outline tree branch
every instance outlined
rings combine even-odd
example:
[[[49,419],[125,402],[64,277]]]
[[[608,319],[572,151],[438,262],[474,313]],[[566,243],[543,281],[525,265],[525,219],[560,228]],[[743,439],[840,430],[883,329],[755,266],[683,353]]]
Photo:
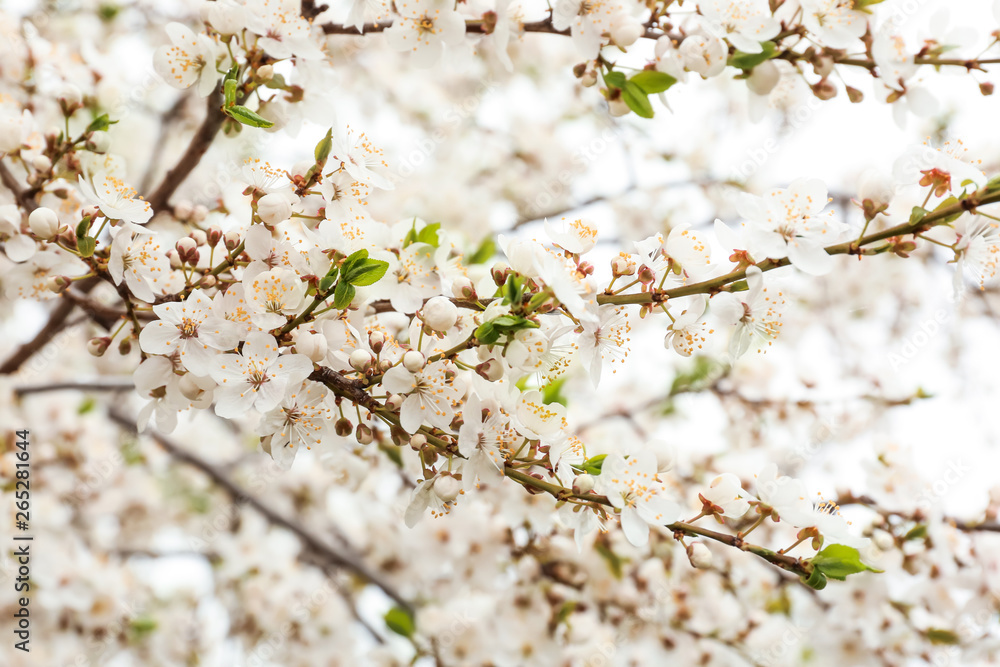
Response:
[[[297,522],[281,515],[242,488],[217,467],[177,444],[165,436],[154,431],[148,434],[176,460],[196,468],[207,476],[236,502],[248,504],[272,524],[288,530],[298,537],[305,547],[323,560],[329,566],[347,569],[371,584],[379,588],[389,597],[402,607],[411,610],[409,603],[387,582],[352,555],[339,552]],[[134,433],[138,433],[135,422],[116,409],[112,407],[107,414],[111,420]]]
[[[215,136],[223,125],[226,117],[220,110],[223,100],[220,92],[215,91],[207,99],[206,117],[194,135],[187,149],[175,166],[167,172],[159,187],[147,200],[155,213],[167,207],[170,198],[177,189],[198,164],[200,160],[210,146]]]

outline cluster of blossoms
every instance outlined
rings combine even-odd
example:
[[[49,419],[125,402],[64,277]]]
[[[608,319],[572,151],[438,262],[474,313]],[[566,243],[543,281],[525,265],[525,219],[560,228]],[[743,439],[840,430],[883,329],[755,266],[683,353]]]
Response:
[[[342,125],[331,126],[307,159],[287,167],[248,157],[233,173],[239,195],[199,206],[169,200],[206,146],[195,145],[146,199],[128,181],[124,158],[108,151],[112,119],[92,96],[64,83],[50,110],[67,129],[52,130],[19,102],[0,98],[0,164],[10,202],[0,205],[0,239],[5,257],[4,292],[9,299],[57,300],[79,306],[109,333],[89,340],[88,351],[104,363],[116,356],[137,362],[131,376],[141,400],[138,428],[168,435],[184,427],[178,416],[209,412],[253,430],[260,447],[285,471],[302,451],[349,443],[353,456],[391,457],[411,487],[401,521],[413,529],[427,516],[457,515],[500,487],[544,497],[551,522],[573,532],[577,549],[603,541],[615,520],[630,548],[676,539],[695,568],[711,570],[715,560],[702,538],[752,553],[815,588],[869,569],[874,531],[853,529],[834,503],[816,502],[803,484],[767,465],[752,485],[727,472],[700,486],[696,504],[675,472],[677,449],[660,439],[624,438],[595,445],[577,435],[561,392],[568,379],[583,375],[594,389],[627,364],[639,320],[657,321],[664,348],[680,356],[726,357],[731,368],[746,354],[772,347],[790,307],[774,271],[822,276],[847,263],[837,256],[908,255],[929,246],[943,247],[957,266],[956,291],[968,274],[982,287],[997,274],[1000,241],[996,213],[1000,187],[956,144],[917,147],[899,159],[892,176],[870,175],[855,200],[863,227],[837,220],[825,183],[804,177],[759,196],[744,192],[737,201],[738,228],[716,220],[713,233],[681,223],[632,243],[609,259],[600,252],[598,223],[584,217],[551,215],[541,240],[514,233],[483,241],[410,215],[379,216],[368,206],[397,185],[391,162],[372,137]],[[951,44],[930,39],[910,56],[900,38],[874,24],[878,2],[702,2],[660,6],[562,0],[536,21],[502,0],[496,7],[420,1],[391,6],[364,1],[304,16],[298,2],[209,2],[198,30],[172,22],[152,64],[167,84],[209,98],[208,115],[195,140],[286,128],[317,117],[332,91],[313,70],[327,59],[327,36],[384,31],[387,44],[427,68],[480,34],[504,66],[514,68],[507,47],[520,32],[567,32],[584,61],[574,72],[584,85],[601,76],[611,112],[653,116],[648,98],[695,74],[709,78],[729,69],[746,79],[753,95],[764,98],[785,78],[813,67],[815,96],[832,98],[834,68],[857,66],[847,51],[863,48],[889,102],[926,114],[930,101],[912,80],[923,66],[980,69],[982,56],[957,63],[941,57]],[[655,38],[655,58],[628,77],[605,54]],[[744,540],[768,523],[795,527],[794,541],[777,551]],[[711,532],[701,519],[726,523],[735,534]]]

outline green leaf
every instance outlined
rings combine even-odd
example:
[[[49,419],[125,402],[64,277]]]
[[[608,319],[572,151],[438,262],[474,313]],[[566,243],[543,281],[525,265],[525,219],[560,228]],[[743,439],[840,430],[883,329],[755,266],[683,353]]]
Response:
[[[341,310],[345,309],[353,300],[356,293],[354,286],[342,279],[337,285],[334,292],[334,307]]]
[[[603,77],[606,84],[610,87],[619,88],[623,88],[626,82],[625,74],[616,71],[606,72]]]
[[[908,531],[904,537],[904,540],[911,540],[922,539],[927,535],[928,529],[926,524],[918,524]]]
[[[562,389],[566,381],[565,376],[551,381],[541,387],[542,395],[544,404],[557,403],[567,407],[568,402],[566,398],[562,393]]]
[[[653,108],[649,100],[646,92],[638,85],[630,81],[626,81],[622,90],[622,98],[630,109],[639,116],[645,118],[653,118],[654,114]]]
[[[133,640],[141,640],[156,630],[157,624],[156,620],[149,616],[140,616],[131,620],[129,624],[129,628],[133,636],[132,637]]]
[[[484,263],[492,259],[496,251],[496,245],[492,238],[485,238],[480,244],[474,253],[469,257],[468,262],[471,264],[479,264]]]
[[[273,122],[263,118],[253,111],[246,107],[241,105],[237,105],[225,108],[225,113],[241,124],[261,128],[269,128],[273,126]]]
[[[830,578],[844,580],[849,575],[867,571],[878,573],[882,571],[871,567],[861,561],[858,550],[850,546],[839,544],[830,544],[810,560],[815,569]]]
[[[524,279],[511,274],[508,279],[503,288],[503,304],[515,306],[520,306],[522,300]]]
[[[687,371],[679,373],[674,378],[670,391],[670,396],[674,396],[679,394],[699,391],[710,385],[717,379],[724,369],[722,364],[708,356],[698,355],[693,359],[693,364]]]
[[[279,73],[274,73],[271,79],[264,83],[264,86],[271,89],[280,90],[284,90],[288,88],[288,86],[283,76]]]
[[[480,343],[487,345],[492,345],[498,341],[500,334],[493,326],[491,322],[485,322],[476,329],[475,336]]]
[[[368,258],[368,252],[366,248],[361,250],[357,251],[344,259],[339,268],[342,276],[348,274],[353,268],[357,264]]]
[[[385,614],[384,619],[387,627],[395,633],[407,638],[412,637],[415,631],[415,625],[414,620],[409,612],[405,609],[399,606],[394,606]]]
[[[800,576],[801,581],[808,586],[816,590],[821,590],[825,588],[827,584],[827,579],[819,569],[814,569],[808,577],[804,576]]]
[[[438,231],[441,226],[441,222],[426,225],[417,235],[417,242],[425,243],[436,248],[439,246],[439,236]]]
[[[595,548],[599,554],[605,561],[613,576],[617,579],[621,579],[623,575],[623,566],[625,561],[602,542],[599,541],[595,543]]]
[[[82,257],[87,258],[93,256],[96,248],[96,239],[92,237],[86,236],[82,238],[78,238],[77,245],[79,251]]]
[[[356,286],[366,286],[371,285],[379,281],[386,273],[389,266],[388,262],[382,260],[370,259],[365,259],[359,264],[354,265],[349,273],[343,272],[341,280]]]
[[[317,145],[314,151],[314,156],[318,164],[325,164],[326,161],[332,149],[332,128],[328,130],[325,136]]]
[[[329,291],[334,285],[336,281],[336,277],[327,275],[319,281],[319,291],[324,293]]]
[[[584,461],[581,466],[586,473],[593,475],[599,475],[602,469],[603,463],[606,457],[606,454],[600,454]]]
[[[940,211],[941,209],[952,206],[959,203],[959,199],[953,196],[950,196],[941,202],[934,210],[934,212]],[[943,218],[940,222],[949,223],[958,219],[965,211],[959,208],[959,211]]]
[[[639,72],[632,76],[629,80],[640,87],[646,94],[654,94],[666,91],[678,81],[667,73],[647,69]]]
[[[84,238],[89,230],[91,223],[91,216],[84,216],[80,223],[77,225],[75,233],[78,240]]]
[[[95,399],[91,396],[87,396],[80,404],[77,409],[77,413],[80,415],[84,415],[89,413],[93,411],[97,404]]]
[[[909,220],[910,224],[914,224],[918,223],[928,214],[928,210],[924,208],[918,206],[914,206],[911,212],[911,215]]]
[[[727,64],[734,67],[745,70],[751,70],[758,65],[775,56],[777,51],[775,43],[771,41],[761,42],[762,52],[753,54],[737,51],[728,59]]]
[[[946,629],[936,628],[929,628],[925,633],[926,638],[933,644],[938,645],[954,645],[960,643],[960,637],[954,632]]]
[[[111,126],[109,125],[118,123],[118,121],[111,121],[108,114],[104,114],[94,119],[88,126],[85,134],[97,131],[105,131]]]
[[[238,82],[234,79],[229,79],[228,75],[223,85],[224,91],[224,104],[227,108],[235,105],[236,102]]]

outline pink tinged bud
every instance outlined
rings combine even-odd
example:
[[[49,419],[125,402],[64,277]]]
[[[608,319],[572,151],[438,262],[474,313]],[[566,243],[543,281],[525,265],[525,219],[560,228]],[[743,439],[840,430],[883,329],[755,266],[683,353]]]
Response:
[[[207,244],[212,247],[216,245],[222,240],[223,234],[221,228],[216,225],[213,225],[208,228],[206,236]]]
[[[690,562],[692,566],[698,569],[712,569],[713,565],[713,560],[711,552],[705,544],[699,541],[695,541],[687,546],[686,551]]]
[[[381,359],[378,364],[379,371],[383,373],[387,372],[391,368],[395,365],[390,359]]]
[[[337,435],[344,437],[351,435],[354,430],[353,424],[347,418],[341,418],[336,421],[335,428]]]
[[[432,329],[439,332],[445,332],[454,326],[458,319],[459,314],[458,309],[448,298],[441,296],[437,296],[428,300],[421,311],[421,316],[425,324]]]
[[[352,368],[362,373],[366,372],[371,368],[375,361],[374,356],[366,350],[362,349],[357,349],[352,352],[349,358],[349,362]]]
[[[202,278],[200,282],[200,287],[205,288],[210,288],[215,286],[219,282],[215,275],[209,274],[205,274]]]
[[[470,279],[463,276],[455,280],[452,285],[452,293],[456,298],[463,299],[475,299],[476,295],[474,287]]]
[[[418,433],[413,435],[409,439],[409,444],[412,449],[416,451],[419,451],[427,445],[427,438],[422,434]]]
[[[272,65],[265,65],[258,68],[256,72],[256,78],[260,81],[265,82],[270,81],[273,77],[274,73]]]
[[[638,278],[640,282],[647,285],[652,283],[656,278],[655,272],[647,265],[643,264],[638,271]]]
[[[423,369],[426,364],[426,358],[421,352],[414,350],[410,350],[403,355],[402,363],[405,369],[413,373],[415,373]]]
[[[40,207],[32,211],[29,217],[29,226],[32,232],[41,239],[50,239],[57,235],[60,226],[58,216],[52,209],[45,207]]]
[[[290,218],[292,213],[292,205],[286,196],[280,193],[272,193],[264,196],[258,201],[257,208],[257,214],[264,223],[270,226],[273,226]]]
[[[96,337],[89,340],[87,344],[87,350],[92,356],[99,357],[103,356],[112,342],[109,337]]]
[[[401,395],[397,394],[392,394],[386,399],[385,406],[389,409],[394,411],[398,411],[402,405],[404,399]]]
[[[295,347],[297,352],[304,355],[315,363],[319,363],[325,358],[327,351],[327,341],[324,335],[308,332],[299,335],[296,340]]]
[[[360,444],[365,445],[370,444],[374,439],[373,433],[371,428],[364,424],[359,424],[356,429],[355,435],[356,439]]]
[[[185,237],[178,240],[175,246],[178,252],[182,257],[197,249],[198,245],[194,238]]]
[[[192,222],[199,223],[204,221],[208,214],[208,210],[206,206],[198,204],[194,208],[192,214]]]
[[[224,234],[224,239],[227,249],[231,251],[238,247],[241,241],[239,233],[235,231],[229,231]]]
[[[433,487],[434,493],[444,502],[453,502],[459,495],[461,488],[461,484],[456,478],[449,475],[441,475],[435,481]]]
[[[192,217],[193,209],[191,202],[184,200],[182,200],[174,206],[173,214],[178,220],[187,221]]]
[[[374,331],[369,334],[369,344],[372,350],[377,354],[381,351],[386,340],[386,335],[380,331]]]
[[[83,98],[82,91],[77,86],[70,84],[66,84],[60,93],[58,99],[69,107],[79,107],[82,103]]]
[[[476,373],[488,381],[495,382],[504,377],[504,370],[502,365],[497,359],[490,359],[476,366]]]
[[[610,115],[617,117],[624,116],[631,112],[626,102],[619,97],[619,98],[608,101]]]
[[[198,229],[191,232],[190,236],[195,242],[198,246],[202,246],[206,245],[207,241],[207,235],[205,231]]]
[[[572,488],[574,493],[581,494],[586,494],[593,490],[595,483],[595,478],[591,475],[586,473],[577,476],[573,482]]]
[[[587,70],[580,78],[580,82],[583,87],[590,87],[594,86],[597,82],[597,72],[594,70]]]
[[[491,269],[491,276],[497,286],[500,286],[506,283],[507,278],[510,271],[510,266],[505,262],[496,262]]]

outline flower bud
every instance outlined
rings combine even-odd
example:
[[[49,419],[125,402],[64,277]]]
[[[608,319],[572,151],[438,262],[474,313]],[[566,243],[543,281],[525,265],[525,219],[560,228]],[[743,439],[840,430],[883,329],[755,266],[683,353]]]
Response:
[[[503,365],[496,359],[489,359],[475,367],[476,373],[488,381],[493,382],[500,380],[504,375]]]
[[[292,205],[286,196],[280,193],[272,193],[264,196],[257,202],[257,214],[264,223],[270,226],[276,225],[290,218],[292,213]]]
[[[170,264],[171,268],[177,269],[181,268],[184,263],[176,249],[169,249],[166,253],[168,259]]]
[[[226,248],[231,251],[238,247],[241,241],[239,233],[231,230],[225,233],[223,238],[225,243]]]
[[[335,424],[335,432],[342,437],[348,437],[354,430],[353,424],[347,418],[339,418]]]
[[[837,89],[835,85],[827,79],[823,79],[812,86],[813,93],[818,98],[825,101],[836,97],[837,93]]]
[[[66,84],[58,94],[58,99],[66,115],[70,115],[82,106],[83,98],[82,92],[77,86],[70,84]]]
[[[491,269],[491,276],[497,286],[501,286],[505,284],[510,271],[510,267],[506,262],[500,261],[495,264]]]
[[[37,236],[44,239],[51,239],[57,234],[60,226],[58,216],[52,209],[45,207],[39,207],[30,213],[29,218],[29,226],[32,232]]]
[[[373,355],[365,349],[356,349],[350,354],[349,361],[351,367],[360,372],[363,373],[369,370],[372,366],[375,360]]]
[[[427,444],[427,440],[426,436],[420,433],[416,433],[410,437],[409,442],[410,447],[415,451],[419,451],[424,448]]]
[[[213,225],[208,228],[206,235],[206,241],[208,246],[213,247],[217,245],[222,239],[223,234],[221,228],[216,225]]]
[[[87,344],[87,350],[92,356],[99,357],[104,355],[111,343],[111,338],[107,337],[96,337],[89,340]]]
[[[406,369],[412,373],[415,373],[423,369],[426,363],[426,359],[422,352],[415,350],[410,350],[403,355],[402,364]]]
[[[207,241],[207,235],[205,231],[197,229],[192,231],[189,236],[195,241],[198,246],[202,246],[206,245]]]
[[[754,67],[750,75],[747,79],[747,87],[754,93],[761,96],[769,94],[779,82],[781,78],[781,72],[772,60],[767,60]]]
[[[95,153],[102,154],[107,152],[110,146],[110,139],[106,131],[95,131],[91,133],[86,142],[86,148]]]
[[[174,206],[173,213],[175,218],[182,221],[189,221],[193,212],[193,205],[188,200],[181,200]]]
[[[703,542],[695,541],[687,546],[686,551],[690,562],[692,566],[698,569],[712,569],[713,565],[713,560],[711,552]]]
[[[643,27],[639,20],[626,12],[622,11],[613,16],[611,22],[610,36],[614,44],[623,47],[628,47],[635,43],[642,35],[644,31]]]
[[[440,475],[435,481],[433,485],[433,490],[438,497],[444,502],[452,502],[457,498],[461,490],[461,484],[455,477],[448,475]]]
[[[456,324],[459,315],[457,307],[448,298],[441,296],[437,296],[428,300],[421,310],[421,316],[425,324],[435,331],[444,332],[451,328]]]
[[[34,169],[39,172],[47,172],[51,169],[52,165],[51,159],[47,156],[43,155],[38,155],[31,160],[31,164]]]
[[[591,69],[585,72],[581,78],[580,76],[580,82],[583,87],[591,87],[596,84],[598,79],[596,71]]]
[[[641,283],[648,285],[652,283],[656,278],[655,272],[647,265],[644,264],[639,267],[637,276]]]
[[[592,475],[584,473],[584,474],[579,475],[574,479],[572,487],[574,493],[581,494],[586,494],[593,490],[595,483],[595,479]]]
[[[610,115],[614,117],[618,117],[626,115],[630,112],[630,109],[626,103],[619,96],[619,98],[608,101]]]
[[[385,402],[385,406],[389,409],[395,411],[399,410],[402,405],[403,401],[403,397],[398,394],[392,394],[387,398]]]
[[[200,288],[210,288],[216,286],[218,283],[218,278],[210,273],[206,273],[202,278],[199,284]]]
[[[128,355],[131,351],[132,347],[131,337],[125,335],[120,341],[118,346],[118,350],[120,355],[124,356]]]
[[[615,277],[635,275],[636,270],[636,266],[634,261],[627,257],[620,255],[611,260],[611,265],[612,272]]]
[[[385,373],[386,372],[395,365],[390,359],[386,358],[380,360],[378,364],[378,368],[381,373]]]
[[[66,290],[72,283],[71,279],[66,276],[50,276],[46,282],[46,288],[53,293],[60,293]]]
[[[260,67],[256,70],[256,77],[259,81],[264,82],[270,81],[273,78],[274,74],[273,66],[269,65],[265,65]]]
[[[364,424],[359,424],[355,431],[355,437],[358,442],[363,445],[370,444],[374,439],[373,431],[370,427]]]
[[[194,238],[188,237],[183,237],[177,241],[175,247],[180,255],[184,256],[197,249],[198,245]]]
[[[206,206],[199,204],[194,206],[191,218],[193,222],[198,223],[202,222],[206,218],[208,214],[208,210]]]
[[[305,332],[299,334],[295,342],[296,352],[303,354],[315,363],[319,363],[325,358],[327,351],[327,341],[326,337],[317,333]]]
[[[369,334],[369,344],[373,352],[377,354],[380,353],[386,340],[386,335],[380,331],[374,331]]]
[[[452,293],[456,299],[467,299],[471,300],[476,298],[476,293],[472,281],[468,278],[464,276],[460,276],[453,281],[452,286]]]

